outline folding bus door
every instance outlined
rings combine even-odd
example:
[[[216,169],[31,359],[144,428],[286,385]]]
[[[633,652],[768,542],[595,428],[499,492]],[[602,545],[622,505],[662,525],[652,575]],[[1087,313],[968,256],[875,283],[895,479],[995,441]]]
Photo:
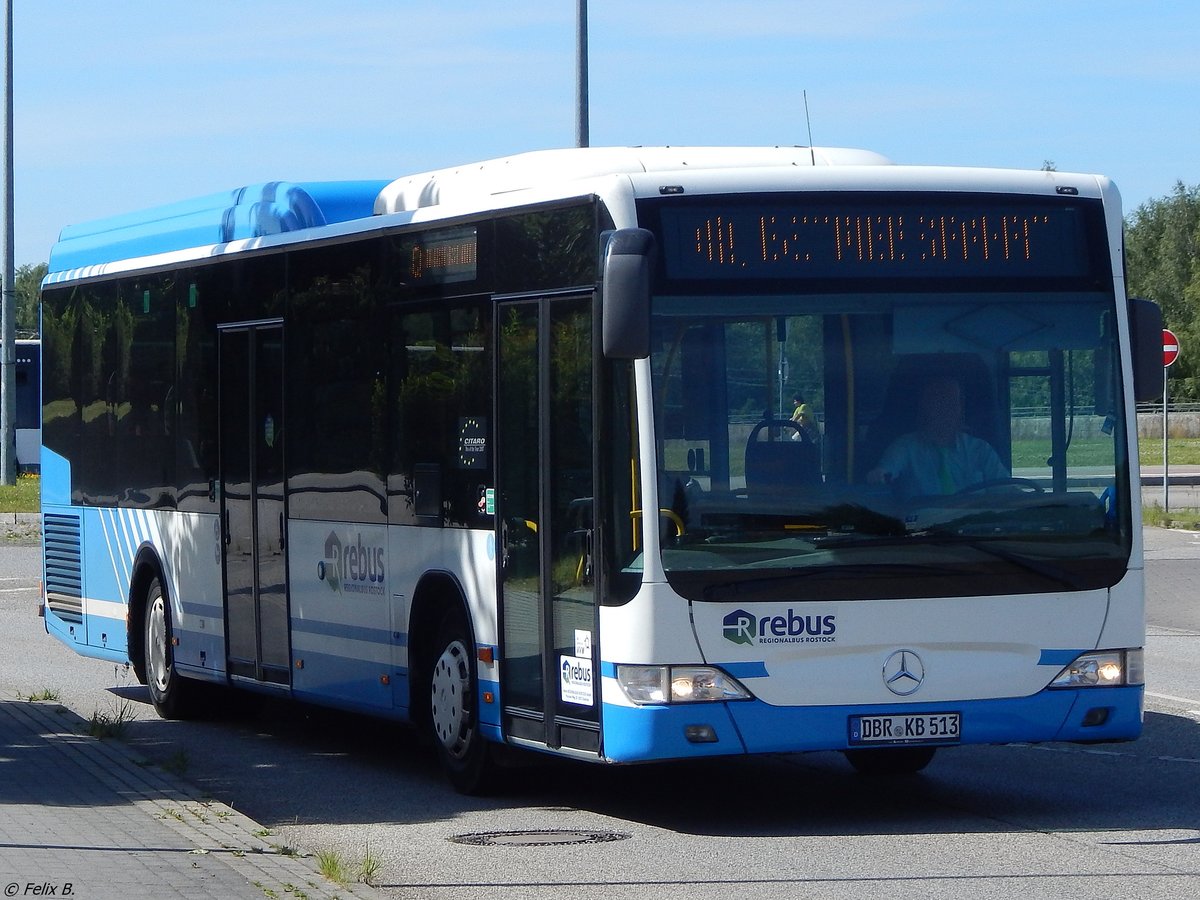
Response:
[[[286,580],[286,524],[284,500],[283,331],[278,321],[220,326],[219,335],[220,395],[220,454],[228,672],[234,676],[283,685],[290,684],[290,658]]]
[[[591,752],[599,751],[599,715],[597,617],[592,561],[593,447],[592,330],[591,299],[588,295],[504,301],[496,305],[497,375],[497,499],[500,613],[502,632],[501,694],[506,735],[523,741]]]

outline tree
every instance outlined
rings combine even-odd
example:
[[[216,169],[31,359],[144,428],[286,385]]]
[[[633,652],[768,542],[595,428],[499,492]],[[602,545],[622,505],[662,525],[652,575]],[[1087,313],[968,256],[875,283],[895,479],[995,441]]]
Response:
[[[37,336],[39,332],[39,296],[41,283],[48,271],[48,265],[43,263],[38,265],[26,264],[18,267],[15,272],[14,285],[16,296],[16,310],[15,327],[20,336]]]
[[[1171,397],[1180,400],[1200,400],[1200,185],[1189,187],[1178,181],[1172,193],[1165,197],[1150,201],[1137,208],[1126,220],[1127,293],[1131,296],[1143,297],[1157,302],[1162,309],[1166,326],[1175,332],[1184,348],[1194,348],[1192,353],[1184,352],[1171,370]]]

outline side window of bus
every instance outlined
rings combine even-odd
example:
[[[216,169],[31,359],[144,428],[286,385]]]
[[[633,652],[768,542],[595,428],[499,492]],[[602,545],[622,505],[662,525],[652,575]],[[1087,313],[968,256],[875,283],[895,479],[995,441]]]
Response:
[[[219,324],[281,316],[285,294],[285,258],[277,255],[228,260],[209,267],[181,271],[174,293],[176,312],[176,369],[179,377],[171,398],[176,411],[174,423],[178,508],[211,513],[218,498],[214,485],[220,476],[218,444],[219,424],[218,404],[219,382],[217,337]]]
[[[447,307],[443,300],[439,308],[393,314],[390,329],[391,360],[389,386],[393,451],[388,483],[390,519],[392,523],[478,527],[488,524],[486,489],[493,483],[490,438],[491,396],[490,309],[478,300]]]
[[[84,288],[76,288],[48,290],[43,293],[41,305],[41,325],[44,347],[42,382],[42,440],[46,447],[73,461],[73,502],[79,502],[77,474],[86,457],[80,451],[83,403],[81,393],[81,360],[79,345],[82,334],[79,324]]]
[[[379,283],[378,243],[367,242],[296,252],[289,260],[289,297],[295,325],[286,336],[288,408],[284,428],[302,438],[287,443],[289,507],[291,516],[384,524],[387,504],[383,474],[386,467],[387,416],[385,382],[386,349],[380,335],[378,316]]]
[[[174,454],[167,452],[175,412],[170,391],[174,381],[176,335],[172,277],[153,276],[140,279],[89,286],[76,292],[64,317],[73,319],[76,339],[72,354],[70,387],[80,414],[80,435],[88,451],[74,458],[73,493],[77,502],[105,505],[118,502],[133,507],[168,507],[174,505]]]

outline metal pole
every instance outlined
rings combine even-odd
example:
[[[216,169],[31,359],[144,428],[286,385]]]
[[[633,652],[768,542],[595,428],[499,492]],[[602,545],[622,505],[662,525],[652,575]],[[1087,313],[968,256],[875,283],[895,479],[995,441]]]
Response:
[[[13,201],[13,43],[12,37],[13,0],[5,0],[4,21],[3,93],[4,97],[2,168],[0,203],[3,207],[3,233],[0,242],[0,326],[3,342],[0,357],[0,479],[0,484],[13,485],[16,481],[15,414],[15,368],[16,364],[15,319]]]
[[[1169,488],[1168,465],[1168,380],[1167,376],[1168,370],[1164,365],[1163,372],[1163,445],[1162,449],[1163,469],[1163,506],[1164,512],[1169,511]]]
[[[577,0],[576,88],[576,127],[575,131],[577,147],[588,147],[590,139],[589,135],[588,86],[588,49],[587,0]]]

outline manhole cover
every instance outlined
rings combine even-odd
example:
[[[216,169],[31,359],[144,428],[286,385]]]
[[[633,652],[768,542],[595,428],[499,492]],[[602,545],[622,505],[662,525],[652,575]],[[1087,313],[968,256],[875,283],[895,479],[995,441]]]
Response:
[[[462,844],[486,846],[519,846],[564,845],[598,843],[617,841],[628,839],[633,835],[619,832],[602,830],[529,830],[527,831],[508,831],[469,833],[451,836],[450,841]]]

